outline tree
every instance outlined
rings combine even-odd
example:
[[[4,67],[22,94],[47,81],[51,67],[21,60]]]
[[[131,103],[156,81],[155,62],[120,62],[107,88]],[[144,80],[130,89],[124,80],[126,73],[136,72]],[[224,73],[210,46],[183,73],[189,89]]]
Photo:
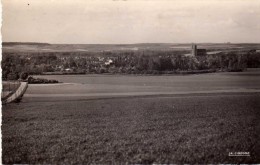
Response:
[[[27,79],[29,74],[26,72],[21,72],[20,77],[20,79],[25,80]]]
[[[69,57],[68,61],[69,67],[76,67],[77,66],[73,58],[71,57]]]
[[[160,58],[160,71],[162,71],[169,70],[167,71],[172,70],[173,70],[173,66],[172,62],[170,58]]]
[[[145,60],[147,59],[143,56],[140,56],[138,59],[138,61],[137,66],[138,70],[142,71],[143,70],[147,70],[148,66],[148,60]]]
[[[11,72],[13,73],[9,73],[7,77],[8,80],[18,80],[19,78],[19,77],[18,73]]]

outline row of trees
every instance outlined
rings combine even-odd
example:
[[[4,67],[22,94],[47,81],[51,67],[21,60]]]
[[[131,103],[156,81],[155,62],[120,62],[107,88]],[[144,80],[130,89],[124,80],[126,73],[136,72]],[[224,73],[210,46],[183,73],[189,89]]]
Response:
[[[100,57],[95,54],[92,56],[71,56],[73,55],[66,56],[56,55],[53,53],[41,55],[33,55],[23,54],[21,55],[17,54],[15,55],[4,53],[2,59],[3,79],[18,79],[21,73],[36,74],[40,74],[44,72],[56,72],[66,68],[71,68],[74,73],[134,73],[162,73],[170,71],[179,71],[202,70],[213,69],[227,71],[240,71],[248,67],[260,67],[260,53],[246,53],[242,54],[237,52],[221,53],[213,55],[209,55],[200,57],[193,57],[175,54],[158,52],[158,55],[154,52],[143,52],[136,54],[129,52],[120,53],[118,52],[114,53],[110,53],[104,55],[100,61]],[[112,59],[112,63],[108,65],[104,65],[107,59]]]
[[[228,53],[221,53],[213,55],[209,55],[200,57],[195,57],[179,55],[171,56],[147,56],[143,55],[138,57],[133,56],[129,58],[120,58],[115,61],[115,67],[136,67],[139,71],[148,70],[168,71],[177,70],[199,70],[210,69],[233,70],[240,70],[249,67],[260,67],[260,54],[238,54],[234,52]]]

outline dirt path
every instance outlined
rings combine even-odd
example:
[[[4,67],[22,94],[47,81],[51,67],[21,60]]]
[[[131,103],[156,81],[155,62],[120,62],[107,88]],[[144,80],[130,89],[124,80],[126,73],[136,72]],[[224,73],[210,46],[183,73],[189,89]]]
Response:
[[[13,102],[14,101],[22,97],[24,94],[28,86],[28,83],[26,82],[21,82],[20,86],[19,87],[16,91],[15,93],[14,93],[9,97],[7,99],[3,101],[4,104]]]

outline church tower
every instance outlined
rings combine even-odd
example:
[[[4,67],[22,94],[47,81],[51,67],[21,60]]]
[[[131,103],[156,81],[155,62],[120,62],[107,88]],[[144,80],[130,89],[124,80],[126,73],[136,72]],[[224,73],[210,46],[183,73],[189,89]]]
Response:
[[[191,53],[192,56],[197,56],[197,45],[196,44],[192,44],[192,48]]]

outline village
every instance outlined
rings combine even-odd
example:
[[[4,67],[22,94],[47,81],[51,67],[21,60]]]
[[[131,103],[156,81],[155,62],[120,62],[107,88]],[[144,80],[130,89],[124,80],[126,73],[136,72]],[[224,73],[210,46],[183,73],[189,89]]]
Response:
[[[219,71],[242,71],[248,67],[260,67],[259,56],[259,51],[250,49],[226,51],[225,50],[215,51],[209,51],[198,47],[194,44],[191,44],[190,50],[178,51],[164,51],[160,50],[154,51],[149,50],[135,51],[115,51],[89,52],[85,53],[79,52],[58,52],[18,53],[3,52],[3,79],[12,80],[18,79],[20,74],[25,72],[31,75],[48,74],[48,75],[57,74],[106,74],[165,74],[188,73],[199,73]]]

